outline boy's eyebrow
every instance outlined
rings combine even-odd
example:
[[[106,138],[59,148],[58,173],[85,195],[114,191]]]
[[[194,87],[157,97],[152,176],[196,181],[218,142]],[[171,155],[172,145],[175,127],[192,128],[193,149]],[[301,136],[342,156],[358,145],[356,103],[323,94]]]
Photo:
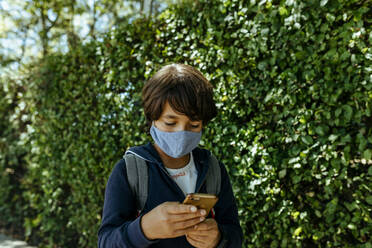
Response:
[[[169,115],[165,115],[164,117],[170,119],[178,119],[178,117],[177,116],[168,114]]]
[[[164,118],[171,119],[178,119],[179,117],[174,115],[168,114],[164,116]],[[193,122],[201,122],[201,120],[190,120]]]

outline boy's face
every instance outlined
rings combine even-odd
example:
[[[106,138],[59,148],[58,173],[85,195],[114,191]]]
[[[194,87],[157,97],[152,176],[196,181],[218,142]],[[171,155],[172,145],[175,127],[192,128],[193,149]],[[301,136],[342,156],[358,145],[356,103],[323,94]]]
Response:
[[[171,107],[168,102],[166,102],[162,113],[159,119],[155,121],[154,122],[155,127],[162,131],[169,132],[181,131],[185,131],[200,132],[202,129],[202,121],[192,121],[185,115],[174,111]]]

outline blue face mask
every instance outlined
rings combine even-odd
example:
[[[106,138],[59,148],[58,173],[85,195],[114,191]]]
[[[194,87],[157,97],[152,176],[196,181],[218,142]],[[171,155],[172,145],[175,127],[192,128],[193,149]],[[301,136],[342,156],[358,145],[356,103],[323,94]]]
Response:
[[[195,148],[196,148],[199,143],[201,139],[202,131],[198,132],[184,131],[168,132],[162,131],[156,128],[153,123],[150,129],[150,133],[152,137],[155,142],[165,153],[171,157],[175,158],[179,158],[191,152]]]

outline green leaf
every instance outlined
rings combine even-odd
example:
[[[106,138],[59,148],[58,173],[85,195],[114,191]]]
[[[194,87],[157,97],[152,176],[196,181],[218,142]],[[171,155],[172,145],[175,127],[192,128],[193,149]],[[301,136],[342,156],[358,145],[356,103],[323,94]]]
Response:
[[[321,0],[320,5],[322,7],[326,5],[328,1],[329,0]]]
[[[366,202],[371,205],[372,205],[372,195],[370,195],[366,197]]]
[[[279,6],[279,12],[280,16],[287,16],[288,14],[288,12],[286,8],[281,6],[280,8]]]
[[[291,158],[288,163],[291,164],[295,163],[301,160],[300,159],[299,157],[294,157],[296,158]]]
[[[319,218],[323,217],[322,216],[321,212],[319,210],[315,210],[315,215]]]
[[[322,136],[326,135],[325,134],[325,133],[322,127],[321,126],[317,126],[319,127],[316,127],[315,132],[316,130],[316,133]]]
[[[347,225],[347,229],[348,228],[351,230],[356,230],[356,226],[352,223],[351,223]]]
[[[319,125],[321,126],[317,126],[315,130],[318,135],[323,136],[329,131],[329,127],[325,125]]]
[[[298,227],[298,229],[297,227],[293,234],[295,236],[299,236],[302,231],[302,227]]]
[[[313,141],[312,137],[307,135],[308,136],[301,136],[301,140],[307,145],[311,145],[313,142]]]
[[[302,177],[299,175],[297,175],[293,177],[292,180],[294,184],[296,184],[301,181]]]
[[[345,105],[343,106],[345,117],[348,121],[350,121],[353,113],[353,110],[351,106],[349,105]]]
[[[337,108],[335,112],[335,116],[338,117],[339,117],[342,112],[342,109],[341,108]]]
[[[364,151],[363,154],[363,158],[367,159],[365,160],[370,160],[372,156],[372,150],[370,149],[368,149]]]
[[[347,143],[351,142],[351,137],[348,133],[347,135],[341,138],[341,142],[343,143]]]
[[[284,178],[286,175],[286,169],[284,169],[280,171],[279,174],[279,178]]]
[[[332,143],[336,141],[338,137],[337,135],[331,134],[328,139],[328,140],[332,142]]]

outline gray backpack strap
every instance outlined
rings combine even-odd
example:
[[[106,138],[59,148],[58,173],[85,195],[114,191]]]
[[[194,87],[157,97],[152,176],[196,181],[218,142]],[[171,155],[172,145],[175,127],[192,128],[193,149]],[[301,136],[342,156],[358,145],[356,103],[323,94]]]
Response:
[[[207,193],[212,194],[219,195],[221,187],[221,170],[217,158],[211,153],[209,160],[209,168],[206,177],[206,187]]]
[[[145,160],[140,158],[135,155],[127,152],[124,156],[126,167],[128,181],[131,189],[136,198],[136,204],[137,210],[142,211],[146,202],[148,194],[148,167]]]

